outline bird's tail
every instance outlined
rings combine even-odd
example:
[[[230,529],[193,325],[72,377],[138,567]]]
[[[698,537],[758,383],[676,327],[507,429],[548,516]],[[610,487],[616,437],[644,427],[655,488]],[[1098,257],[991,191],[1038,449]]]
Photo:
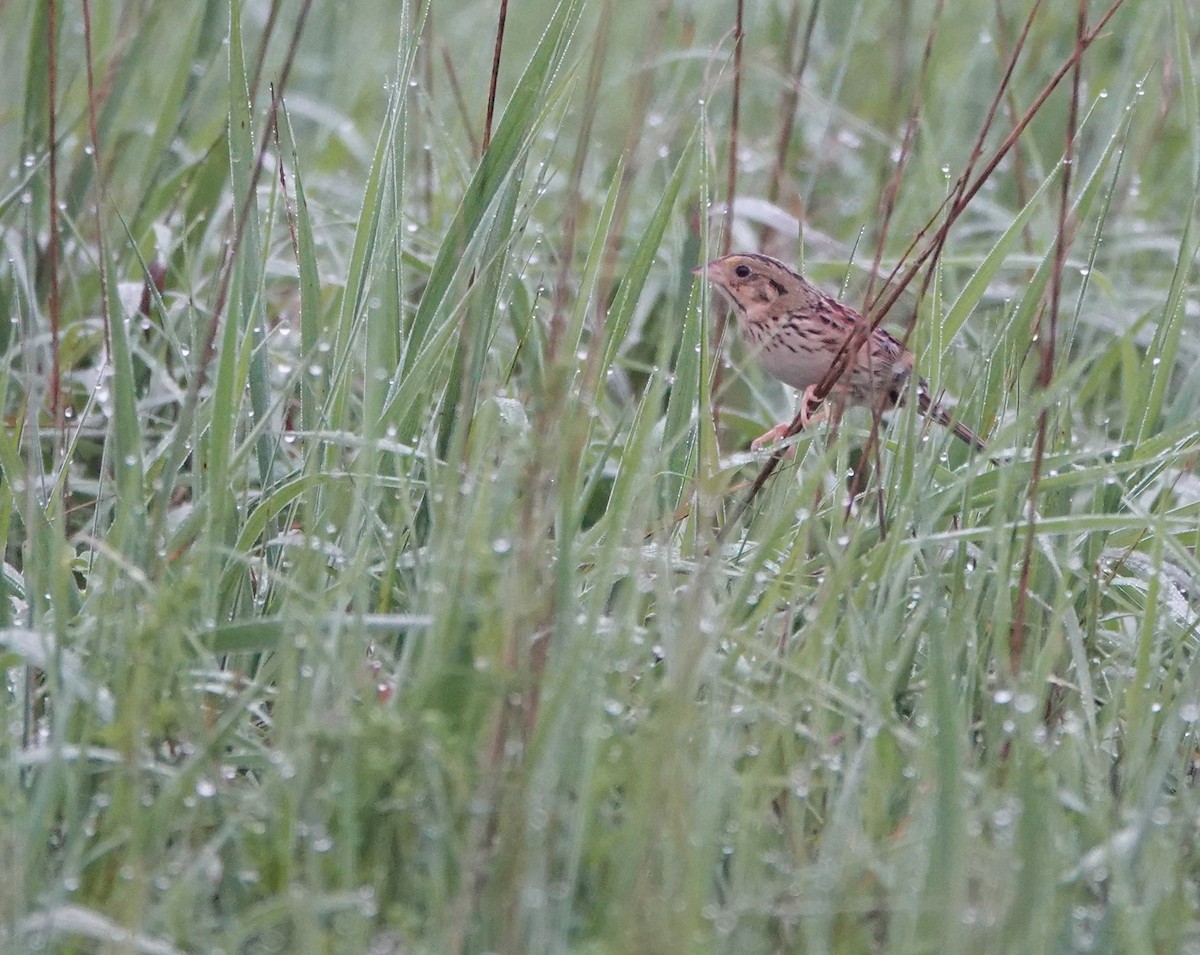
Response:
[[[949,412],[939,404],[935,403],[924,388],[918,390],[918,403],[920,412],[935,422],[951,430],[954,435],[978,451],[986,451],[987,447],[984,441],[959,421],[953,418]]]

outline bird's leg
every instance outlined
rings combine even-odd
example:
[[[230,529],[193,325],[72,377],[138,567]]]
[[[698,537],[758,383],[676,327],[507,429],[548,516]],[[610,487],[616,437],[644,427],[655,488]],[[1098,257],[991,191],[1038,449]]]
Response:
[[[820,409],[823,402],[815,396],[816,385],[809,385],[804,391],[801,397],[800,415],[802,427],[806,428],[811,424],[824,419],[828,415]]]
[[[807,428],[811,425],[824,419],[828,416],[824,410],[820,410],[822,402],[815,397],[815,385],[809,385],[802,394],[799,415],[802,428]],[[751,450],[758,450],[764,446],[775,442],[787,436],[791,422],[781,422],[751,442]]]
[[[773,443],[785,437],[792,422],[783,422],[776,425],[752,441],[750,446],[752,451],[756,451],[765,446]]]

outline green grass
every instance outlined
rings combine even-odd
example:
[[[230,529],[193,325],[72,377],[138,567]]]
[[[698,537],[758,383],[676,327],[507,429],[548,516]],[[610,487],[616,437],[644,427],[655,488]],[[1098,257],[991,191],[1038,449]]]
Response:
[[[91,3],[96,151],[90,147],[88,67],[79,7],[60,4],[54,95],[58,257],[52,257],[47,4],[0,3],[0,223],[1,529],[0,658],[5,667],[0,779],[0,950],[18,952],[1200,952],[1198,546],[1197,207],[1200,185],[1199,25],[1188,3],[1126,4],[1083,58],[1053,380],[1037,380],[1056,259],[1070,75],[953,228],[922,297],[916,280],[888,318],[898,330],[914,315],[919,367],[991,443],[994,463],[903,409],[892,416],[860,500],[846,498],[872,423],[864,412],[810,434],[739,515],[764,456],[746,453],[749,438],[794,410],[794,397],[749,364],[734,334],[712,343],[716,303],[690,270],[721,250],[733,86],[732,4],[512,3],[489,146],[480,156],[498,3],[314,5],[293,58],[287,46],[302,4],[284,4],[259,63],[270,3]],[[733,247],[771,251],[859,305],[877,245],[888,270],[941,204],[969,157],[1025,12],[998,23],[993,4],[863,1],[818,8],[771,231],[760,224],[787,88],[811,8],[748,3],[738,136],[738,200]],[[1074,48],[1075,10],[1049,3],[1038,15],[985,149],[997,146]],[[915,103],[919,125],[885,233],[881,205]],[[51,406],[54,357],[61,372],[62,421]],[[1032,453],[1045,410],[1044,460]],[[271,85],[284,97],[270,125]]]

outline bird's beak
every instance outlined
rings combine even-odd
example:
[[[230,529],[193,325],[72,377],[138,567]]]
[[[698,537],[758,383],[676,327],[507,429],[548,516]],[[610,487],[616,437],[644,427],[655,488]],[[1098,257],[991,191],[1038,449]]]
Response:
[[[707,265],[703,265],[695,268],[691,270],[693,275],[701,276],[703,277],[707,275]]]

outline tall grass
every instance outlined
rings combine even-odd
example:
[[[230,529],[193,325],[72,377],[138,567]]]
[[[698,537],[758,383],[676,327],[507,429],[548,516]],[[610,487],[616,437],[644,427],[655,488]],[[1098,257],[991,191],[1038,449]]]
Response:
[[[1123,7],[1043,106],[888,315],[990,450],[976,456],[905,408],[877,433],[868,414],[804,434],[752,497],[746,490],[769,458],[743,449],[795,401],[713,330],[718,305],[690,271],[729,242],[787,258],[858,306],[892,269],[954,191],[978,138],[993,152],[1076,48],[1077,9],[1039,8],[991,126],[984,123],[1024,21],[1006,8],[932,2],[745,5],[742,68],[734,73],[734,8],[664,2],[641,11],[579,0],[510,4],[490,103],[498,3],[273,5],[253,0],[86,4],[87,30],[60,4],[0,4],[0,151],[10,172],[0,192],[2,392],[0,657],[6,668],[0,806],[0,949],[17,952],[786,952],[1200,951],[1196,794],[1198,509],[1196,228],[1200,148],[1195,15],[1183,1]]]

